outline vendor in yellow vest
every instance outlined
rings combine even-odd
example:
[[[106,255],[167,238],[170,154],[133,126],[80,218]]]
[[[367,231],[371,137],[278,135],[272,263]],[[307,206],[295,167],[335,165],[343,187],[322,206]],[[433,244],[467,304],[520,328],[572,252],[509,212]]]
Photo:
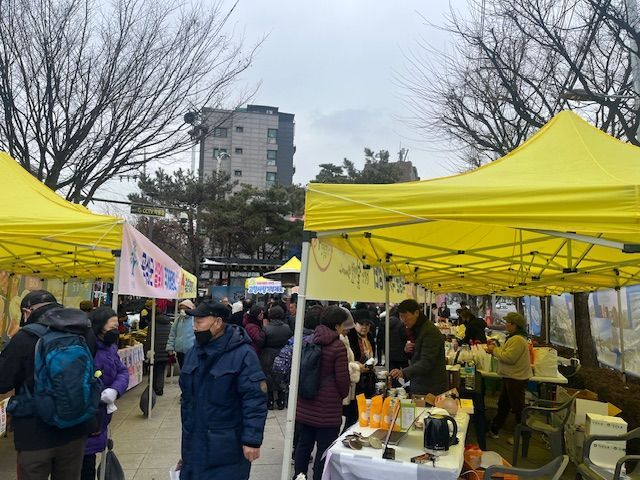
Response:
[[[494,356],[498,362],[497,372],[503,379],[503,387],[498,403],[498,410],[490,429],[490,433],[493,438],[498,438],[499,430],[504,426],[510,410],[515,414],[516,423],[520,423],[521,415],[525,405],[525,392],[529,380],[533,375],[530,363],[529,349],[524,317],[516,312],[510,312],[504,318],[508,335],[506,342],[502,347],[491,344],[487,345],[487,352]]]

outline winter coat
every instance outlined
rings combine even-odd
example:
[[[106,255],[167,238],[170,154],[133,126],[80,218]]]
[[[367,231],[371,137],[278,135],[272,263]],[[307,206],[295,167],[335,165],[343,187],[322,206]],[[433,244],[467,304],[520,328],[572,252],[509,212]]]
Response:
[[[251,341],[245,330],[235,325],[226,325],[222,335],[203,346],[196,344],[188,353],[180,375],[182,424],[182,457],[183,463],[180,473],[180,480],[245,480],[249,478],[250,464],[244,457],[243,445],[256,448],[261,447],[267,414],[267,402],[265,376],[260,366],[258,358],[251,346]]]
[[[356,386],[356,394],[364,393],[367,398],[369,398],[375,394],[375,389],[376,377],[372,368],[370,371],[361,372],[360,379]],[[368,360],[362,351],[360,345],[359,336],[355,329],[351,329],[348,333],[347,336],[356,361],[364,363]],[[375,356],[375,348],[376,348],[373,335],[370,330],[367,337],[372,347]]]
[[[242,310],[237,312],[233,313],[229,316],[229,321],[228,319],[227,323],[236,325],[241,326],[243,326],[243,319],[245,314]]]
[[[282,320],[278,319],[270,320],[264,328],[264,332],[265,336],[264,345],[261,355],[261,362],[263,369],[267,375],[270,375],[274,359],[276,358],[282,348],[286,345],[292,334],[290,327]]]
[[[501,347],[495,347],[492,354],[498,361],[497,373],[503,377],[518,380],[527,380],[533,376],[533,374],[530,363],[529,348],[528,341],[525,335],[520,333],[516,333],[508,336],[506,342]]]
[[[479,318],[473,317],[465,326],[465,334],[462,340],[462,344],[468,344],[470,345],[472,341],[478,341],[481,343],[487,343],[487,340],[485,330],[487,326],[485,320]]]
[[[263,327],[258,319],[253,318],[249,315],[245,314],[243,322],[244,327],[248,334],[251,340],[251,343],[255,351],[259,358],[261,357],[263,346],[264,348],[265,337],[265,333]]]
[[[416,337],[415,347],[409,366],[403,369],[403,378],[411,380],[411,395],[422,395],[430,393],[437,395],[446,391],[448,386],[448,378],[446,370],[446,362],[444,348],[444,337],[437,327],[426,318],[421,312],[418,320],[412,329]]]
[[[97,351],[94,359],[96,370],[100,370],[102,374],[100,378],[105,389],[110,388],[115,389],[118,393],[118,397],[122,396],[127,390],[129,381],[129,373],[127,368],[122,362],[118,354],[118,349],[116,344],[107,345],[98,339],[97,344]],[[99,413],[98,417],[101,421],[99,434],[89,436],[85,448],[85,455],[98,453],[105,449],[107,442],[107,427],[111,420],[111,416],[106,413],[107,405],[101,403],[99,407]]]
[[[443,307],[439,307],[437,311],[438,312],[438,316],[440,317],[449,319],[451,315],[450,310],[448,307],[442,308]]]
[[[171,329],[171,325],[169,317],[165,315],[158,315],[155,320],[155,330],[154,349],[155,353],[154,362],[157,363],[168,362],[168,353],[166,347]],[[144,345],[147,352],[150,348],[151,340],[151,329],[149,329]]]
[[[195,342],[195,337],[193,329],[193,317],[180,315],[172,323],[165,349],[168,352],[173,351],[185,354],[192,348]]]
[[[311,400],[298,397],[296,420],[303,424],[316,427],[339,427],[342,422],[342,401],[349,393],[351,381],[350,380],[346,347],[340,340],[337,332],[323,325],[319,325],[314,332],[313,339],[314,343],[322,347],[322,353],[320,365],[320,388],[315,398]]]
[[[340,335],[340,339],[346,347],[347,353],[349,373],[351,383],[349,393],[349,395],[343,399],[343,405],[348,405],[355,399],[356,393],[356,385],[359,381],[361,376],[360,365],[355,359],[354,354],[350,346],[348,338],[344,335]]]
[[[5,393],[14,389],[18,394],[24,385],[32,392],[34,388],[34,377],[35,347],[40,337],[20,329],[0,353],[0,393]],[[77,426],[64,429],[60,429],[47,424],[39,418],[35,417],[12,417],[12,424],[14,431],[14,442],[16,450],[30,451],[54,448],[64,445],[72,441],[86,436],[99,428],[94,419]],[[51,317],[62,309],[62,305],[55,303],[51,303],[35,310],[28,319],[28,324],[35,323],[49,324]],[[96,353],[96,338],[87,318],[87,328],[73,332],[83,335],[92,354]]]

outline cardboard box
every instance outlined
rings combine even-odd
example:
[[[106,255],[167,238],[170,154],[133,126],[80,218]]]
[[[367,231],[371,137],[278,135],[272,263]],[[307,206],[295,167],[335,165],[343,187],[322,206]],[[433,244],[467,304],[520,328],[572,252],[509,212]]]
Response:
[[[626,454],[626,441],[597,441],[592,444],[589,455],[590,460],[597,465],[609,469],[615,468],[617,461]],[[588,437],[592,435],[624,435],[627,431],[627,422],[620,418],[612,416],[587,413],[586,418],[585,435]]]

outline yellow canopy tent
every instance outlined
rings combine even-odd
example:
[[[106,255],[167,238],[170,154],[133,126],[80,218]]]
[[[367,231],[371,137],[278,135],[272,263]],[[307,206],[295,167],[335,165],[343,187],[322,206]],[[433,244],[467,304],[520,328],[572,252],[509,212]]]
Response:
[[[310,240],[326,242],[362,260],[363,268],[380,266],[390,275],[401,275],[434,291],[461,291],[474,294],[500,293],[513,296],[527,294],[544,295],[570,291],[585,291],[640,283],[640,148],[621,142],[590,125],[572,112],[561,112],[521,146],[501,159],[469,173],[438,179],[389,185],[311,184],[307,187],[305,214],[305,240],[303,244],[299,302],[297,314],[282,479],[288,476],[298,383],[309,246]]]
[[[301,262],[296,256],[292,257],[285,263],[273,271],[265,273],[264,277],[270,278],[282,282],[282,285],[286,287],[292,287],[298,285],[299,281],[299,276],[301,268]]]
[[[365,264],[382,266],[388,273],[401,274],[435,291],[463,291],[476,294],[507,292],[511,295],[533,294],[541,295],[615,287],[640,282],[640,148],[622,142],[593,127],[572,112],[561,112],[525,143],[503,158],[472,172],[445,178],[390,185],[345,185],[309,184],[306,201],[305,228],[337,247],[362,259]]]
[[[114,260],[112,250],[120,249],[123,219],[105,215],[94,214],[84,207],[67,201],[44,185],[26,171],[6,153],[0,151],[0,167],[3,173],[3,194],[0,206],[0,269],[18,274],[38,276],[44,278],[112,278],[114,273]]]

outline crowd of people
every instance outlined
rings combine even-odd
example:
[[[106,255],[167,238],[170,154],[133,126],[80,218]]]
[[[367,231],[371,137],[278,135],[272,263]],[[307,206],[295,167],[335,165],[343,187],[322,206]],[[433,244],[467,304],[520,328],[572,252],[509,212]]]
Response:
[[[155,319],[155,343],[146,347],[155,350],[153,388],[157,396],[163,393],[166,364],[175,358],[180,368],[182,428],[182,457],[179,476],[183,480],[230,478],[248,479],[252,460],[259,459],[267,410],[287,408],[297,307],[295,299],[275,299],[263,305],[242,299],[232,303],[208,299],[195,304],[190,300],[180,300],[174,319],[161,312]],[[118,355],[118,338],[128,322],[109,307],[94,308],[84,301],[80,309],[65,308],[47,291],[34,291],[25,296],[21,304],[23,327],[0,352],[0,394],[14,390],[10,405],[20,480],[69,479],[94,480],[96,475],[96,454],[106,449],[107,428],[118,399],[128,388],[128,372]],[[376,394],[376,367],[384,360],[391,379],[414,394],[442,393],[450,387],[446,370],[445,339],[437,324],[452,319],[447,304],[433,305],[426,315],[416,300],[408,299],[390,309],[388,320],[381,306],[360,303],[355,306],[333,302],[308,302],[304,316],[300,386],[297,403],[293,459],[295,477],[306,473],[312,461],[314,478],[321,478],[324,466],[323,453],[358,417],[355,395],[362,394],[369,398]],[[531,375],[524,319],[516,312],[506,315],[508,337],[504,345],[489,344],[486,350],[498,360],[498,371],[505,379],[496,417],[491,421],[490,434],[497,437],[511,411],[518,421],[524,405],[524,390]],[[460,343],[487,343],[485,320],[477,317],[465,304],[456,313],[463,328]],[[76,355],[68,361],[85,369],[60,374],[58,366],[47,364],[48,353],[61,352],[64,347]],[[482,393],[474,396],[476,433],[482,448],[486,420]],[[40,384],[39,370],[58,371],[58,381],[75,394],[73,399],[54,390],[58,387]],[[389,359],[384,359],[385,323],[389,322]],[[144,313],[139,324],[151,322]]]

